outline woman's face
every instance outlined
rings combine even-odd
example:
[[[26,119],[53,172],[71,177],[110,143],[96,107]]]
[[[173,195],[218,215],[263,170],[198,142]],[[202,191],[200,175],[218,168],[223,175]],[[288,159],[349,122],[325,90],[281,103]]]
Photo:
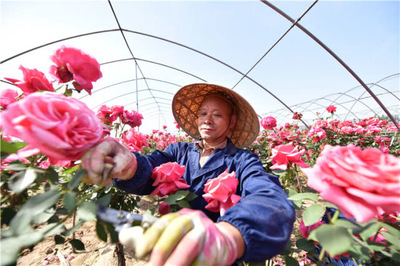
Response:
[[[200,108],[197,122],[198,128],[200,135],[205,142],[212,146],[216,145],[225,139],[230,129],[234,127],[235,123],[235,116],[231,114],[233,113],[232,106],[225,100],[219,96],[211,95],[206,98],[203,102]]]

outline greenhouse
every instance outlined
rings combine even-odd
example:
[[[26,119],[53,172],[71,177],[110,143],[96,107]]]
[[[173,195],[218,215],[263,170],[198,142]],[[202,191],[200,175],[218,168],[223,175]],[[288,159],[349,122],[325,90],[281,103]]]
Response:
[[[204,265],[395,265],[400,263],[400,51],[400,1],[255,1],[222,0],[218,1],[127,0],[69,1],[6,0],[0,3],[1,47],[0,51],[1,133],[1,265],[146,265],[163,265],[169,257],[169,265],[198,263]],[[176,213],[183,217],[191,217],[189,232],[197,232],[195,244],[160,238],[153,241],[172,247],[170,251],[161,252],[155,242],[144,250],[154,224]],[[218,171],[206,172],[219,158],[218,152],[227,150],[230,145],[239,151],[231,159],[226,159]],[[219,114],[207,119],[205,109],[213,107],[224,115],[228,109],[227,129],[218,131]],[[138,170],[150,173],[145,183],[154,190],[139,189],[130,180],[142,178]],[[195,166],[191,165],[190,149],[196,150],[200,159]],[[196,254],[190,261],[182,262],[189,254]],[[101,150],[101,161],[93,161]],[[250,158],[257,158],[254,170]],[[195,208],[205,212],[196,216]],[[200,123],[210,124],[205,130]],[[120,233],[128,228],[132,233]]]

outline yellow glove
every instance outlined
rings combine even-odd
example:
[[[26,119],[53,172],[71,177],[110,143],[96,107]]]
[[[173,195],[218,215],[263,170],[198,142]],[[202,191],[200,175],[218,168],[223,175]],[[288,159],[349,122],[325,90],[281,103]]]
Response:
[[[230,265],[236,260],[237,254],[236,244],[233,238],[220,227],[208,218],[203,212],[197,210],[183,209],[177,213],[171,213],[163,216],[155,223],[143,233],[143,229],[136,227],[127,228],[120,231],[120,242],[127,248],[134,249],[137,258],[143,258],[151,251],[149,264],[154,266],[161,265]]]

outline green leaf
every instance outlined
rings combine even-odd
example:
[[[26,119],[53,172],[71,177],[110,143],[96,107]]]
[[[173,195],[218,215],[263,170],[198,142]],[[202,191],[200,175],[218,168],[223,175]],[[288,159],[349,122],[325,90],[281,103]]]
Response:
[[[29,168],[25,171],[23,171],[15,174],[11,177],[9,182],[8,185],[11,190],[18,194],[22,192],[36,180],[37,174],[34,168]]]
[[[79,169],[79,165],[76,165],[76,166],[69,168],[62,172],[62,173],[66,175],[71,174],[77,170]]]
[[[8,142],[2,139],[1,140],[1,156],[9,155],[10,154],[17,153],[19,149],[20,149],[26,146],[27,144],[23,142]]]
[[[92,221],[96,219],[97,211],[97,206],[95,203],[91,202],[85,202],[78,208],[77,212],[77,216],[81,219],[85,221]]]
[[[82,170],[77,171],[70,181],[69,182],[67,186],[68,189],[72,190],[78,187],[83,177],[86,173],[86,170],[82,169]]]
[[[46,179],[50,180],[53,184],[54,183],[58,182],[59,176],[57,172],[55,171],[53,167],[49,167],[46,171]]]
[[[5,167],[6,170],[15,171],[15,172],[20,171],[25,171],[27,168],[27,166],[23,164],[19,163],[10,163],[9,165]]]
[[[325,201],[323,201],[323,205],[328,208],[338,209],[338,208],[335,204]]]
[[[55,213],[55,209],[48,209],[43,212],[38,214],[33,217],[32,222],[35,224],[42,224],[48,221]]]
[[[64,206],[68,211],[72,211],[75,210],[76,204],[76,193],[72,192],[68,192],[64,194],[63,201]]]
[[[107,193],[109,194],[106,194],[98,199],[96,202],[96,204],[100,205],[107,206],[110,204],[112,195],[110,194],[112,193]]]
[[[13,218],[10,223],[10,227],[13,231],[15,235],[19,235],[21,231],[24,232],[31,222],[36,215],[38,215],[54,205],[60,197],[60,193],[57,189],[53,189],[44,193],[36,195],[30,198],[25,204],[18,212]]]
[[[77,250],[85,250],[85,246],[83,242],[77,239],[71,239],[73,240],[69,240],[69,243]]]
[[[349,229],[352,233],[353,235],[357,235],[364,230],[364,227],[360,226],[360,225],[348,220],[344,219],[338,219],[337,221],[336,219],[335,225]]]
[[[13,237],[11,238],[1,239],[0,244],[1,248],[0,250],[1,254],[0,259],[0,265],[16,265],[16,264],[20,250],[20,241],[17,237]]]
[[[191,206],[188,202],[189,201],[183,200],[179,201],[178,200],[177,204],[179,207],[184,208],[189,208],[190,210]]]
[[[360,237],[364,240],[369,240],[367,239],[374,235],[380,230],[381,226],[379,223],[370,223],[372,224],[367,224],[367,225],[361,233],[360,231]]]
[[[107,242],[107,234],[105,229],[103,225],[100,221],[97,221],[96,224],[96,231],[97,235],[102,241]]]
[[[186,197],[190,192],[187,190],[179,190],[175,192],[175,194],[182,195],[184,197]]]
[[[324,224],[313,230],[310,234],[308,238],[316,241],[320,243],[322,247],[326,249],[329,254],[333,257],[348,251],[352,246],[352,237],[346,228],[341,227],[334,225],[328,224]]]
[[[296,246],[300,249],[307,251],[313,250],[315,249],[315,245],[313,241],[302,238],[301,238],[296,241]]]
[[[177,194],[172,194],[174,195],[168,196],[168,197],[164,199],[164,201],[172,205],[175,204],[177,204],[177,201],[181,200],[185,198],[185,196]]]
[[[311,200],[315,202],[318,201],[318,196],[317,194],[306,192],[308,193],[298,193],[294,195],[289,197],[288,199],[293,201],[296,200],[304,200],[306,199]]]
[[[64,244],[66,242],[65,238],[60,235],[55,235],[54,238],[56,244]]]
[[[64,224],[50,224],[48,225],[39,231],[44,235],[44,237],[52,236],[52,235],[64,233],[66,230],[66,228]]]
[[[287,266],[299,266],[299,264],[297,260],[289,256],[285,256],[285,261]]]
[[[327,209],[323,206],[319,204],[315,204],[310,206],[303,212],[303,218],[305,226],[313,225],[314,224],[321,220],[326,210]]]

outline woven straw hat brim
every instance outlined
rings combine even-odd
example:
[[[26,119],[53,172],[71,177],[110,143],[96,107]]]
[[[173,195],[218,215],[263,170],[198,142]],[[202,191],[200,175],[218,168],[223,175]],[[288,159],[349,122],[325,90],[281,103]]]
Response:
[[[228,136],[235,145],[237,147],[241,148],[249,146],[255,140],[259,133],[260,127],[258,116],[252,107],[242,96],[230,89],[218,85],[203,83],[197,83],[182,87],[174,96],[172,104],[172,109],[174,117],[179,126],[189,135],[196,139],[200,136],[197,125],[198,111],[205,97],[208,95],[216,93],[223,93],[230,96],[236,107],[236,111],[238,118],[235,127],[229,132]]]

